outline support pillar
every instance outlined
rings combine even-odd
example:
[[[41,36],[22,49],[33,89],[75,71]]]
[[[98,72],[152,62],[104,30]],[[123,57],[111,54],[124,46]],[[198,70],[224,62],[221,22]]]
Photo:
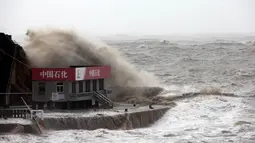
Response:
[[[67,109],[70,110],[71,110],[71,102],[69,100],[67,103]]]
[[[38,109],[41,109],[41,111],[44,107],[44,103],[40,103],[42,102],[38,103]]]
[[[99,107],[99,102],[97,101],[95,101],[95,107]]]
[[[47,102],[47,109],[53,109],[53,103],[54,102],[51,101]]]
[[[36,102],[32,101],[32,109],[35,110],[36,110]]]

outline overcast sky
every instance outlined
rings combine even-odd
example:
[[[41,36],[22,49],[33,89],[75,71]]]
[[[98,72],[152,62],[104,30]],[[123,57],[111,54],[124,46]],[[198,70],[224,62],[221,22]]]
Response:
[[[24,34],[28,28],[47,27],[66,27],[73,28],[91,33],[95,35],[129,34],[136,35],[159,34],[163,35],[182,34],[216,33],[255,33],[255,0],[0,0],[0,30],[12,34]]]

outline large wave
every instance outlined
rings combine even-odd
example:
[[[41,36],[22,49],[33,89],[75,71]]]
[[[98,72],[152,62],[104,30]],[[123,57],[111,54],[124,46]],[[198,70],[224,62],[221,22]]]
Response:
[[[133,101],[139,99],[144,99],[140,102],[147,100],[151,101],[151,97],[156,95],[162,91],[162,89],[156,87],[159,85],[155,77],[147,72],[142,70],[139,70],[129,63],[127,61],[116,49],[112,48],[105,44],[97,40],[82,36],[76,32],[71,30],[55,29],[46,29],[28,30],[27,33],[28,38],[24,46],[24,50],[25,50],[31,63],[32,67],[40,67],[53,68],[68,67],[72,65],[110,65],[112,70],[111,77],[107,82],[106,87],[117,87],[117,92],[118,100],[124,101],[131,100]],[[128,99],[123,97],[125,96],[129,97]],[[147,88],[140,88],[145,87]]]

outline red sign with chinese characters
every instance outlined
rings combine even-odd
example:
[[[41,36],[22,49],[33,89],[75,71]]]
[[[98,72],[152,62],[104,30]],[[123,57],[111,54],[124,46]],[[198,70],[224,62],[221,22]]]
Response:
[[[110,66],[99,66],[97,67],[86,67],[85,73],[85,77],[83,78],[88,79],[105,79],[110,77],[111,73],[111,71]]]
[[[54,81],[58,81],[71,80],[75,80],[75,69],[73,68],[33,68],[32,71],[32,80],[45,81],[43,80]]]
[[[64,80],[75,81],[91,79],[105,79],[110,77],[111,71],[110,66],[98,66],[94,67],[88,67],[70,68],[33,68],[32,71],[32,80],[43,81],[66,81]]]

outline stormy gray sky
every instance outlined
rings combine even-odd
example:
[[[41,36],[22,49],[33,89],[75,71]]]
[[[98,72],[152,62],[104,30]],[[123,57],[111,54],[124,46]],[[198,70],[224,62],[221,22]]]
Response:
[[[91,33],[95,35],[129,34],[134,35],[159,34],[163,35],[182,34],[229,33],[255,33],[255,0],[0,0],[0,30],[12,34],[23,34],[28,28],[54,27],[73,28]]]

